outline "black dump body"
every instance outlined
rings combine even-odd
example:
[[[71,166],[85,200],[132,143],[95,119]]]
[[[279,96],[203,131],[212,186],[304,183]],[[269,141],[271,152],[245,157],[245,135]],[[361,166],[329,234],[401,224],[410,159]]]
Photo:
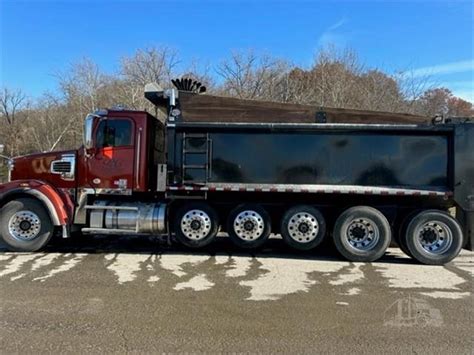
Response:
[[[301,185],[340,185],[388,187],[437,191],[453,191],[453,159],[449,156],[453,151],[453,129],[444,127],[432,126],[421,127],[393,126],[322,125],[210,124],[175,124],[174,158],[172,170],[174,183],[196,184],[219,183],[224,184]]]
[[[172,191],[188,191],[299,192],[308,199],[310,195],[336,199],[335,194],[352,195],[352,198],[369,195],[379,198],[400,198],[394,204],[413,198],[407,203],[412,205],[431,198],[433,208],[456,206],[467,237],[473,246],[474,216],[474,121],[467,119],[453,119],[435,123],[425,117],[377,112],[322,108],[300,105],[250,101],[180,93],[174,107],[163,107],[163,93],[148,92],[147,97],[160,108],[164,108],[168,115],[167,134],[167,154],[168,188]],[[285,198],[296,199],[296,194]]]

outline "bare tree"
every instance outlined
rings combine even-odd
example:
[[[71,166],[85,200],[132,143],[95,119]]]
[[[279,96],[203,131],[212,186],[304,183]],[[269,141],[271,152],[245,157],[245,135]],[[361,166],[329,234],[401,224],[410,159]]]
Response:
[[[212,75],[212,65],[209,63],[205,63],[203,64],[196,59],[192,59],[191,62],[184,70],[180,75],[182,77],[189,78],[195,80],[199,82],[206,87],[208,93],[212,93],[216,91],[217,87],[216,81]]]
[[[106,75],[101,72],[97,64],[89,58],[84,58],[78,62],[73,63],[67,71],[56,74],[60,88],[65,98],[66,102],[70,103],[81,109],[81,115],[85,112],[89,112],[98,108],[104,103],[104,91],[109,79]]]
[[[223,79],[221,91],[235,97],[246,99],[266,99],[281,100],[282,95],[278,91],[289,72],[289,65],[282,60],[274,58],[268,55],[258,55],[253,51],[245,52],[233,52],[229,58],[221,62],[216,69],[217,74]]]
[[[7,154],[12,155],[19,155],[24,149],[26,142],[22,135],[28,126],[27,123],[29,116],[28,104],[26,95],[20,90],[14,90],[7,88],[2,88],[0,94],[0,118],[3,122],[1,125],[0,138],[6,149]]]
[[[151,82],[155,82],[160,84],[169,83],[174,73],[175,68],[179,62],[177,51],[168,47],[149,47],[151,48],[140,49],[131,57],[124,57],[121,61],[121,73],[127,81],[129,81],[134,84],[143,86]]]
[[[13,125],[16,121],[16,115],[18,111],[24,107],[26,100],[26,95],[20,90],[12,90],[5,87],[1,89],[0,98],[0,112],[1,116],[6,122],[6,124]]]
[[[447,117],[454,116],[459,116],[470,117],[474,115],[473,104],[455,96],[448,88],[441,87],[442,88],[437,88],[426,90],[423,94],[417,101],[417,109],[429,116],[442,115]]]

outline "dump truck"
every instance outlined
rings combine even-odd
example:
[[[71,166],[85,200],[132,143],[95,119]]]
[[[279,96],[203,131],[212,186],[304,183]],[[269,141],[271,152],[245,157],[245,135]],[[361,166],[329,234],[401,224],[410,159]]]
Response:
[[[49,152],[17,157],[9,161],[9,182],[0,185],[0,236],[6,246],[13,251],[36,251],[46,246],[54,234],[67,238],[74,234],[90,234],[167,236],[189,248],[202,248],[212,243],[220,231],[241,249],[261,248],[271,235],[279,235],[290,249],[307,250],[315,248],[326,239],[331,240],[342,257],[350,261],[371,262],[383,256],[391,242],[395,241],[407,255],[424,264],[445,264],[457,256],[462,247],[473,248],[474,213],[474,123],[467,118],[435,119],[403,114],[336,109],[295,104],[264,102],[206,95],[201,84],[186,78],[173,81],[175,88],[164,90],[155,83],[145,86],[145,97],[155,106],[155,113],[118,109],[101,110],[88,114],[84,123],[84,143],[79,149],[59,152]]]

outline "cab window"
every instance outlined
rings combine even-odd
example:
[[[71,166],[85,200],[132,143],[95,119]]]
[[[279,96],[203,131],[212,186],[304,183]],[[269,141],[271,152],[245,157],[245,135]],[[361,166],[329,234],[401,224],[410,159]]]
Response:
[[[97,131],[96,140],[96,144],[97,148],[112,147],[128,146],[132,145],[132,125],[131,121],[127,120],[103,120],[99,125]]]

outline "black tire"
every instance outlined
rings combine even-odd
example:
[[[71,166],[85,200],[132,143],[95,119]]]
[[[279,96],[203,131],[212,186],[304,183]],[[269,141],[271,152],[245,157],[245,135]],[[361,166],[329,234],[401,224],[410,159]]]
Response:
[[[178,210],[174,220],[174,229],[177,240],[184,245],[191,248],[201,248],[211,243],[215,238],[218,232],[219,226],[218,216],[214,209],[205,203],[191,203],[184,206]]]
[[[310,206],[300,205],[289,209],[283,216],[280,229],[282,237],[285,243],[291,247],[298,250],[309,250],[318,246],[324,239],[326,231],[326,223],[322,214],[315,208]],[[299,229],[304,226],[304,230]]]
[[[456,257],[459,253],[462,247],[463,241],[463,233],[459,222],[446,212],[438,210],[427,210],[419,213],[411,219],[407,227],[404,237],[404,242],[408,250],[412,257],[421,263],[431,265],[442,265],[447,263]]]
[[[336,221],[333,232],[333,240],[336,248],[343,257],[351,261],[358,262],[371,262],[376,260],[383,256],[391,241],[391,230],[390,225],[387,219],[381,212],[374,208],[366,206],[357,206],[348,209],[341,214]]]
[[[227,225],[227,231],[232,242],[240,248],[249,249],[254,249],[263,245],[269,238],[271,231],[271,220],[269,215],[261,206],[254,204],[244,204],[236,207],[229,215]],[[250,224],[252,224],[252,229],[246,229],[245,222],[250,228]]]
[[[415,215],[416,216],[419,212],[418,210],[407,215],[403,220],[398,231],[396,238],[396,242],[398,246],[403,253],[411,258],[413,258],[406,244],[406,234],[407,228],[409,223]]]
[[[19,198],[19,199],[11,201],[4,205],[0,210],[0,237],[10,251],[31,252],[41,250],[50,240],[54,231],[54,226],[48,213],[42,203],[35,199],[31,198]]]

